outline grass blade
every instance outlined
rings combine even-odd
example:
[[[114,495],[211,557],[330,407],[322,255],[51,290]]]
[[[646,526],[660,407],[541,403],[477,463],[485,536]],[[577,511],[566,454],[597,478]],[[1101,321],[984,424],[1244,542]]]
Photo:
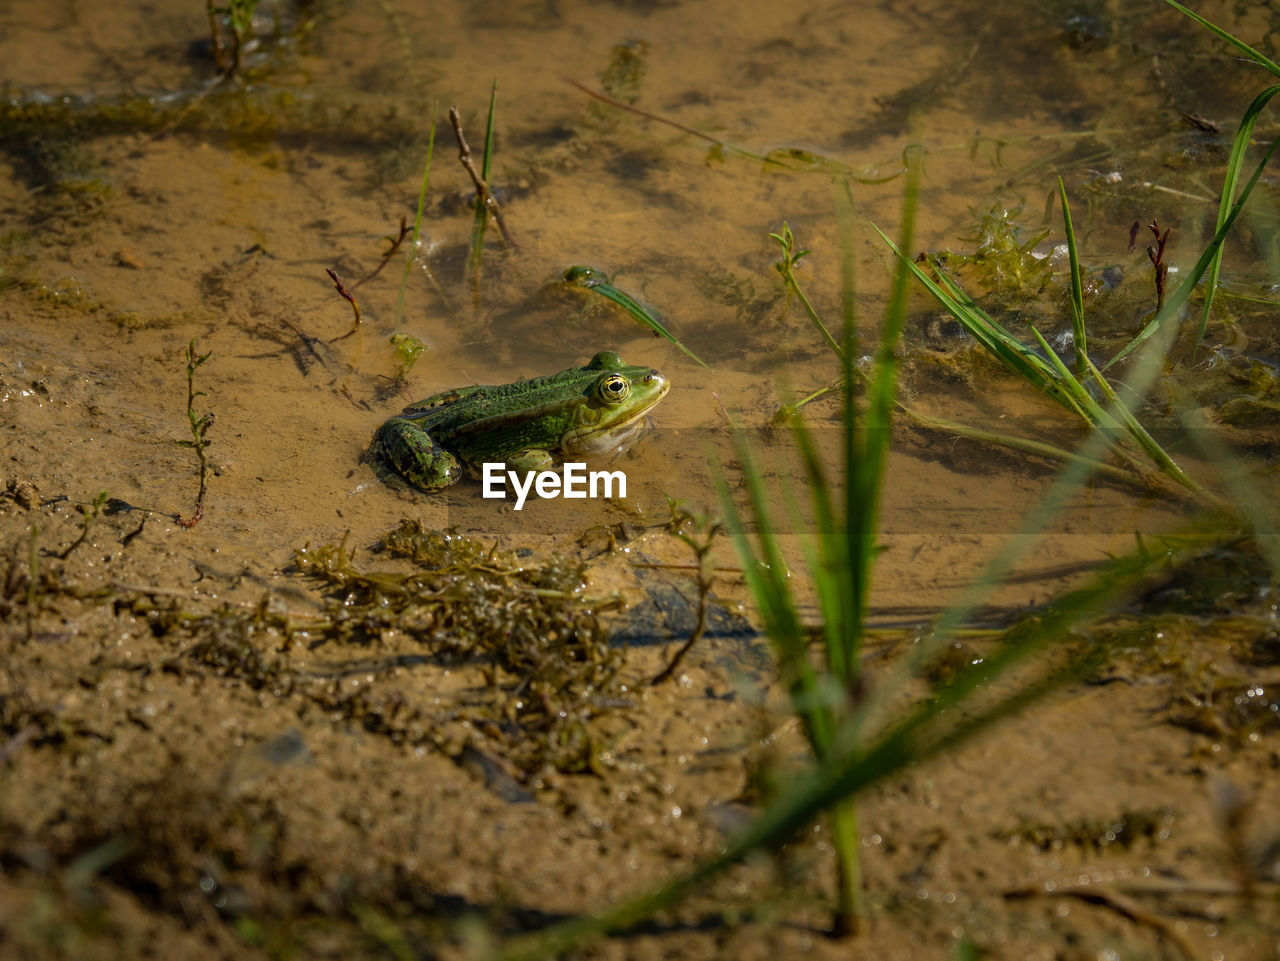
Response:
[[[1084,321],[1082,280],[1077,247],[1064,182],[1059,176],[1058,183],[1064,223],[1064,232],[1069,255],[1071,283],[1072,322],[1077,376],[1083,378],[1088,367],[1087,352],[1087,339]]]
[[[779,672],[792,700],[794,711],[801,720],[812,744],[828,745],[831,739],[830,714],[819,709],[823,699],[808,651],[808,633],[801,621],[791,593],[787,566],[773,531],[772,516],[762,476],[741,433],[735,435],[735,449],[738,454],[760,550],[758,555],[750,546],[743,524],[722,477],[717,476],[717,487],[730,536],[741,557],[751,559],[744,563],[744,576],[772,642],[779,661]]]
[[[678,340],[653,314],[630,295],[611,284],[604,272],[589,266],[579,265],[568,268],[563,275],[565,284],[593,291],[623,308],[625,312],[658,335],[666,339],[703,368],[709,366]]]
[[[987,314],[944,273],[939,272],[937,281],[909,258],[876,226],[872,225],[881,238],[934,297],[1000,362],[1031,385],[1086,420],[1088,416],[1076,400],[1063,391],[1057,367],[1028,347]]]
[[[856,319],[852,314],[851,280],[845,281],[849,289],[844,320],[846,348],[843,360],[846,389],[844,393],[846,503],[847,541],[844,550],[849,559],[850,593],[852,635],[843,639],[849,650],[843,655],[856,665],[860,659],[861,639],[870,588],[870,574],[875,556],[881,493],[891,435],[898,374],[898,351],[905,323],[910,271],[901,261],[894,274],[889,299],[876,351],[863,430],[854,431],[857,412],[853,396]],[[913,239],[920,174],[918,158],[911,158],[908,163],[903,192],[901,247],[910,250]],[[851,250],[851,237],[841,245]],[[861,439],[861,451],[856,447],[856,439]]]
[[[1275,75],[1280,78],[1280,66],[1252,47],[1232,34],[1191,10],[1175,0],[1165,0],[1170,5],[1240,50],[1249,58]]]
[[[1251,142],[1252,132],[1263,109],[1280,90],[1280,85],[1273,85],[1260,93],[1249,106],[1242,118],[1235,136],[1224,179],[1216,226],[1220,232],[1231,209],[1233,197],[1246,151]],[[1217,288],[1223,256],[1223,249],[1220,245],[1215,252],[1206,277],[1204,300],[1198,338],[1202,340],[1206,332]]]

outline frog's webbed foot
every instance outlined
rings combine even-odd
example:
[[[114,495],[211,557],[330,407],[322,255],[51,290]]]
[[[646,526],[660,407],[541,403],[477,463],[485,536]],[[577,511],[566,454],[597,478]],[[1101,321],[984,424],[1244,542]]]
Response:
[[[456,483],[462,476],[462,468],[457,458],[434,441],[431,436],[410,420],[392,418],[380,427],[367,454],[367,459],[378,460],[394,469],[398,475],[415,486],[427,491],[436,491]]]

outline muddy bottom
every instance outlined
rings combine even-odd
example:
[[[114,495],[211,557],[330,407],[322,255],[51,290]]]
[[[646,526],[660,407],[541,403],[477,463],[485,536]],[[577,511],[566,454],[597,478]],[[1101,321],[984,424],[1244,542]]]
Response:
[[[235,565],[164,520],[109,500],[87,529],[79,506],[19,485],[5,501],[6,545],[2,926],[7,954],[17,957],[209,956],[482,956],[487,945],[635,894],[716,853],[807,760],[805,737],[777,691],[769,645],[727,601],[734,577],[713,597],[708,631],[665,684],[651,683],[692,628],[699,596],[687,573],[656,564],[688,565],[687,550],[666,529],[634,530],[616,554],[588,547],[590,584],[577,596],[578,563],[494,554],[491,545],[427,546],[417,562],[384,545],[313,545],[293,561]],[[1239,895],[1243,864],[1262,864],[1275,834],[1263,799],[1274,785],[1274,636],[1238,613],[1212,619],[1169,614],[1153,628],[1110,637],[1111,658],[1090,677],[964,746],[862,795],[859,811],[869,921],[856,946],[884,957],[949,956],[962,943],[993,957],[1198,956],[1229,944],[1232,956],[1265,957],[1275,937],[1267,880],[1255,880],[1252,904]],[[830,938],[832,853],[822,822],[794,842],[738,867],[657,920],[585,951],[591,957],[847,956],[850,944]],[[912,633],[888,628],[868,643],[870,686],[910,651]],[[377,612],[413,576],[423,578],[418,611]],[[542,647],[517,663],[512,650],[528,637],[573,636],[572,649]],[[583,600],[547,605],[522,592],[528,583]],[[988,646],[957,641],[948,663],[981,659]],[[629,609],[596,616],[619,590]]]

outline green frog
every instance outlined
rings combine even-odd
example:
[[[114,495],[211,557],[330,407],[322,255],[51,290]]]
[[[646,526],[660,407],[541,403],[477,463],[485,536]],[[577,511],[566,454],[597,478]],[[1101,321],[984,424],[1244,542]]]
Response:
[[[661,372],[647,366],[627,366],[615,351],[601,351],[584,366],[500,386],[469,386],[446,391],[411,405],[379,427],[369,452],[417,487],[434,492],[458,482],[465,467],[478,472],[484,462],[501,462],[521,472],[555,469],[558,455],[585,455],[606,453],[627,443],[642,429],[644,415],[666,395],[671,383]]]

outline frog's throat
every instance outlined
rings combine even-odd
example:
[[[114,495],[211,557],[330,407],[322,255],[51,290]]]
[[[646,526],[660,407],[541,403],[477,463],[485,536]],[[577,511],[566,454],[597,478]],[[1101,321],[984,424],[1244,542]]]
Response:
[[[602,429],[578,429],[568,432],[562,441],[561,449],[564,453],[592,455],[606,453],[631,442],[644,426],[641,422],[647,418],[654,404],[650,404],[626,419]]]

